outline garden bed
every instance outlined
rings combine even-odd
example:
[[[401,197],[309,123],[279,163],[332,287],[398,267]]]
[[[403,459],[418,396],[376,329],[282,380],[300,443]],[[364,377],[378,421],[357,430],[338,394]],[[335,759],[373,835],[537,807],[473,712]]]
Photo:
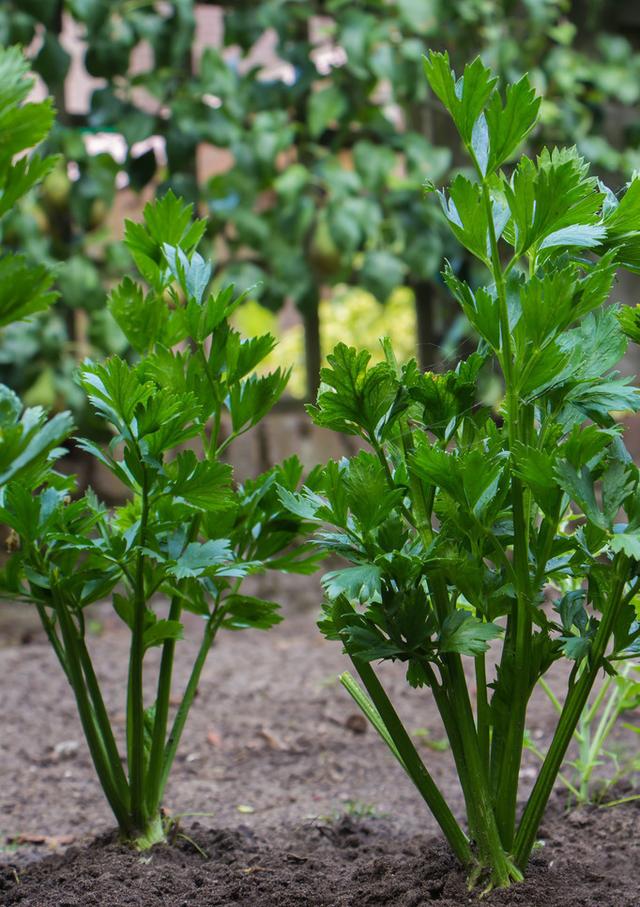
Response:
[[[262,905],[268,907],[372,905],[461,907],[474,901],[452,857],[440,839],[424,835],[403,835],[389,821],[347,818],[331,823],[302,823],[267,833],[256,833],[245,824],[236,829],[209,829],[198,823],[187,830],[191,841],[181,837],[174,847],[157,847],[149,857],[141,858],[106,835],[86,847],[72,847],[63,855],[50,857],[23,871],[5,868],[2,885],[5,905],[77,905],[155,907],[159,905]],[[631,907],[637,906],[638,807],[632,806],[605,811],[590,809],[565,817],[556,800],[542,829],[546,847],[534,856],[528,879],[510,891],[496,891],[480,903],[505,907]]]
[[[29,905],[224,905],[415,905],[435,903],[445,907],[469,903],[464,881],[404,773],[360,716],[334,678],[346,666],[338,645],[324,642],[314,626],[316,591],[312,584],[301,595],[299,579],[263,592],[289,599],[287,620],[267,636],[256,632],[227,635],[211,654],[167,794],[167,807],[174,812],[207,814],[182,817],[174,848],[159,848],[142,858],[120,847],[112,837],[113,823],[92,770],[70,691],[49,647],[37,634],[25,634],[32,642],[0,649],[0,672],[3,687],[2,784],[0,803],[2,843],[2,903]],[[566,796],[558,791],[540,833],[545,847],[537,850],[527,882],[509,892],[492,895],[484,903],[544,907],[630,907],[637,904],[640,808],[636,805],[566,812]],[[448,752],[435,747],[442,733],[428,691],[407,691],[401,670],[386,672],[390,690],[410,730],[422,729],[419,746],[435,778],[457,807],[462,806]],[[112,715],[124,717],[121,696],[129,636],[109,609],[96,611],[92,643]],[[546,743],[555,718],[545,699],[535,701],[529,726],[541,745]],[[534,777],[530,755],[522,768],[525,781]],[[196,645],[190,637],[181,646]]]

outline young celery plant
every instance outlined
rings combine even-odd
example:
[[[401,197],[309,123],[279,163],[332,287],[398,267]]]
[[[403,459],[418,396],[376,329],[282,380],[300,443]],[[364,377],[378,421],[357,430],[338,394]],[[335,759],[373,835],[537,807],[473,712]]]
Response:
[[[501,95],[490,72],[476,59],[457,80],[445,54],[432,53],[424,62],[428,82],[455,122],[474,174],[457,176],[439,199],[450,230],[486,271],[486,286],[470,287],[447,266],[443,278],[480,337],[477,351],[446,374],[422,373],[413,361],[399,368],[387,341],[384,362],[370,366],[370,353],[338,345],[330,356],[312,418],[318,425],[362,437],[371,449],[325,468],[317,489],[279,493],[293,514],[322,525],[315,543],[352,564],[323,577],[326,600],[320,628],[328,638],[341,641],[363,686],[347,674],[343,682],[418,788],[469,875],[470,885],[507,886],[523,877],[550,792],[595,679],[628,652],[639,631],[632,606],[640,556],[640,485],[612,412],[639,409],[639,392],[612,370],[626,349],[626,333],[640,339],[640,311],[605,306],[619,265],[640,272],[640,180],[634,180],[620,200],[593,177],[574,149],[543,151],[535,161],[524,156],[508,174],[502,167],[536,123],[539,102],[525,77]],[[405,662],[410,685],[430,688],[447,734],[466,806],[467,830],[460,826],[416,750],[372,665],[380,659]],[[523,813],[518,817],[519,777],[529,698],[536,683],[559,658],[569,660],[568,686],[552,742]],[[505,392],[498,414],[483,402],[483,384],[492,371],[500,374]],[[559,622],[545,607],[545,594],[569,578],[575,590],[562,598]],[[477,694],[473,705],[465,659],[473,659]],[[492,641],[499,658],[494,672],[488,670],[485,654]],[[563,531],[571,514],[571,533]]]
[[[0,48],[0,71],[2,75],[2,89],[0,93],[0,128],[2,135],[0,146],[0,243],[2,239],[2,220],[19,204],[21,199],[52,171],[57,161],[55,156],[43,157],[29,150],[47,138],[53,122],[53,108],[50,98],[37,103],[27,101],[34,84],[26,61],[19,47]],[[35,483],[42,474],[47,472],[50,459],[60,455],[59,447],[74,427],[69,412],[57,413],[48,422],[44,410],[38,406],[25,408],[13,390],[0,383],[0,487],[9,480],[18,478]],[[15,322],[22,322],[47,309],[59,295],[53,290],[54,274],[41,262],[35,262],[12,250],[0,247],[0,330]]]
[[[637,773],[640,763],[636,755],[623,758],[622,746],[609,743],[612,734],[619,724],[637,733],[638,727],[622,720],[624,713],[638,708],[640,704],[640,683],[637,678],[640,667],[636,659],[624,662],[617,674],[608,674],[583,711],[573,735],[573,743],[577,755],[564,763],[559,779],[569,792],[573,801],[578,805],[594,804],[607,805],[603,800],[615,785]],[[549,685],[541,678],[540,685],[554,708],[561,714],[562,706]],[[544,761],[544,753],[529,737],[525,743],[526,747],[540,759]],[[633,795],[626,799],[638,799],[639,795]]]
[[[236,438],[256,425],[279,398],[289,377],[281,369],[259,376],[255,369],[275,345],[271,335],[242,339],[228,319],[241,300],[230,288],[208,293],[212,267],[194,250],[204,231],[204,222],[191,222],[191,209],[170,193],[144,210],[144,223],[127,223],[125,242],[145,282],[145,288],[127,277],[110,295],[110,310],[141,359],[135,365],[114,357],[101,364],[85,361],[79,379],[95,410],[114,433],[106,451],[87,439],[77,443],[120,481],[130,500],[109,512],[90,491],[70,504],[71,483],[10,481],[3,490],[0,517],[18,536],[19,547],[2,574],[2,591],[35,603],[49,638],[72,687],[97,775],[124,837],[142,850],[166,838],[160,810],[165,787],[209,650],[220,629],[269,628],[279,621],[278,604],[241,593],[242,578],[267,569],[302,572],[315,569],[316,556],[305,545],[293,545],[305,521],[286,512],[277,497],[276,484],[295,490],[303,470],[295,457],[242,485],[233,484],[231,468],[220,456]],[[108,595],[131,636],[126,698],[126,770],[85,636],[85,608]],[[182,611],[193,612],[204,620],[201,642],[175,715],[170,715],[174,656],[183,632]],[[154,646],[162,649],[154,702],[144,701],[145,655]]]

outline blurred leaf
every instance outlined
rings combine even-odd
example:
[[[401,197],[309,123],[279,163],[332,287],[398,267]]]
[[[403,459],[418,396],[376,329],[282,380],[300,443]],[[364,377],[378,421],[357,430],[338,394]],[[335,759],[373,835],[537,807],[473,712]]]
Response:
[[[311,136],[316,138],[333,122],[340,119],[348,109],[347,99],[335,84],[312,93],[308,105],[308,126]]]

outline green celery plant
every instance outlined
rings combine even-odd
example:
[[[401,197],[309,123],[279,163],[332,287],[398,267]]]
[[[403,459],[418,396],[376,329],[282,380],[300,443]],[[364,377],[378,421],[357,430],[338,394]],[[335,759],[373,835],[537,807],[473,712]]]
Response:
[[[0,48],[0,225],[4,247],[5,219],[28,192],[48,175],[56,164],[56,158],[28,152],[48,136],[53,120],[53,109],[50,99],[36,103],[27,101],[34,83],[29,74],[29,67],[18,47]],[[42,406],[24,408],[18,396],[4,384],[0,384],[0,486],[14,478],[36,482],[48,468],[49,460],[59,454],[59,445],[71,431],[72,421],[69,412],[59,413],[48,421]],[[3,248],[0,254],[0,329],[19,322],[24,332],[26,320],[48,309],[58,294],[51,290],[55,275],[44,265],[30,263],[24,255]]]
[[[361,437],[371,448],[325,468],[316,490],[279,493],[293,514],[322,525],[316,540],[320,548],[345,558],[352,565],[324,575],[325,606],[320,628],[327,638],[341,641],[362,684],[346,673],[343,682],[417,787],[469,875],[470,885],[505,886],[523,878],[544,810],[570,741],[599,671],[613,673],[639,633],[632,601],[639,584],[636,559],[640,557],[640,485],[612,411],[639,409],[638,390],[612,370],[627,348],[625,333],[640,339],[640,310],[605,307],[619,265],[640,271],[640,179],[633,180],[620,200],[593,177],[575,149],[543,151],[535,161],[524,156],[510,174],[501,169],[536,123],[540,103],[525,77],[501,95],[490,72],[476,59],[457,80],[445,54],[431,53],[423,65],[432,89],[452,117],[473,167],[473,176],[459,174],[439,199],[453,235],[485,268],[488,284],[474,289],[446,269],[445,281],[480,337],[477,351],[446,374],[422,373],[414,362],[399,368],[386,341],[386,362],[370,367],[370,354],[338,344],[323,371],[317,405],[308,408],[317,425]],[[379,660],[404,661],[411,686],[429,688],[444,723],[465,801],[468,833],[460,826],[414,746],[371,663]],[[554,736],[524,810],[518,815],[519,779],[528,702],[535,684],[559,658],[568,660],[568,686]],[[501,375],[505,393],[498,414],[483,399],[483,387],[492,372]],[[545,593],[570,578],[573,584],[554,616],[545,608]],[[485,656],[492,640],[499,657],[495,672],[489,671]],[[475,670],[475,710],[465,667],[467,657]],[[573,531],[567,535],[563,525],[571,513]]]
[[[70,483],[10,481],[3,491],[0,519],[14,531],[20,543],[2,575],[3,592],[33,603],[72,688],[97,775],[124,837],[142,850],[166,838],[161,809],[164,790],[210,646],[221,629],[268,628],[280,621],[277,604],[240,592],[243,577],[268,569],[302,572],[315,569],[316,555],[305,545],[294,546],[302,521],[283,510],[275,489],[280,483],[293,490],[301,479],[301,466],[295,457],[252,480],[234,486],[231,467],[220,458],[236,438],[258,423],[283,392],[289,374],[279,369],[259,377],[254,369],[275,345],[269,334],[243,340],[227,319],[243,297],[234,298],[232,286],[216,294],[207,292],[212,267],[194,250],[206,227],[203,221],[191,222],[191,209],[170,193],[144,210],[144,223],[127,222],[125,242],[145,282],[145,287],[127,277],[110,295],[110,309],[141,359],[134,365],[114,356],[101,364],[86,360],[78,378],[98,415],[114,434],[107,450],[86,439],[77,443],[122,483],[129,500],[111,512],[90,491],[70,503]],[[108,595],[131,636],[126,705],[126,772],[85,636],[85,608]],[[174,656],[183,632],[181,617],[185,610],[201,616],[203,623],[200,646],[174,716],[170,715]],[[146,653],[153,647],[162,648],[153,702],[146,702],[143,692]]]
[[[565,762],[559,778],[577,805],[596,804],[606,806],[621,801],[617,800],[604,802],[607,795],[619,782],[629,780],[640,768],[640,760],[637,755],[624,754],[622,744],[609,742],[618,724],[636,733],[640,732],[638,726],[622,720],[625,713],[640,707],[640,683],[637,679],[640,667],[636,659],[625,662],[616,674],[608,674],[583,711],[573,734],[575,756]],[[559,715],[562,711],[562,705],[547,682],[541,678],[540,685]],[[543,761],[545,756],[529,734],[525,740],[526,748]],[[622,798],[622,802],[638,798],[640,794]]]

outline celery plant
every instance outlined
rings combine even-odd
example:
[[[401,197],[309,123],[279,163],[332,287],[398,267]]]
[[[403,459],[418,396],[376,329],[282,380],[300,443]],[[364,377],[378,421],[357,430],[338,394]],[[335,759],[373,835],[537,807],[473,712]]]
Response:
[[[636,754],[624,754],[624,747],[619,743],[610,743],[611,736],[618,725],[636,733],[640,733],[639,727],[623,720],[624,713],[637,709],[640,704],[640,683],[637,679],[640,667],[635,659],[630,659],[621,666],[617,673],[607,675],[584,709],[573,734],[575,755],[564,763],[559,779],[566,788],[577,805],[597,804],[610,805],[619,801],[604,802],[606,795],[620,782],[629,780],[640,769],[640,760]],[[554,709],[561,715],[562,706],[548,684],[542,679],[540,684]],[[544,753],[529,736],[525,741],[525,746],[539,758],[544,761]],[[622,802],[640,798],[640,794],[622,798]]]
[[[99,417],[113,430],[107,450],[86,439],[77,443],[121,482],[127,502],[110,512],[91,491],[72,501],[73,484],[50,472],[34,481],[10,480],[2,492],[0,519],[14,531],[18,546],[2,574],[2,592],[34,603],[52,645],[71,686],[97,775],[124,837],[142,849],[166,838],[161,812],[164,791],[207,655],[220,629],[269,628],[280,620],[277,604],[241,593],[242,578],[267,569],[305,572],[314,568],[315,556],[304,545],[292,547],[303,521],[283,510],[275,485],[296,489],[302,469],[296,457],[241,485],[234,484],[231,467],[220,458],[236,438],[255,426],[281,395],[289,375],[280,369],[258,376],[256,367],[275,345],[271,335],[243,339],[230,325],[229,316],[242,299],[229,287],[217,293],[208,292],[212,268],[194,249],[204,233],[204,221],[191,222],[191,209],[170,193],[144,210],[144,223],[127,223],[125,242],[144,280],[144,286],[127,277],[110,295],[110,309],[140,358],[134,365],[115,357],[103,363],[85,362],[78,377]],[[85,636],[86,606],[108,596],[131,637],[126,694],[126,757],[124,761]],[[182,615],[186,610],[203,618],[200,645],[176,711],[171,714],[173,664],[183,632]],[[142,686],[150,648],[161,648],[155,696],[147,700]]]
[[[320,628],[327,638],[341,641],[361,681],[344,674],[344,683],[419,790],[473,883],[504,887],[523,877],[544,810],[574,730],[599,672],[613,673],[639,634],[633,606],[640,555],[640,475],[626,450],[613,412],[639,409],[640,397],[631,382],[612,370],[626,350],[626,336],[640,339],[640,310],[606,306],[618,267],[640,272],[640,179],[633,180],[620,199],[591,175],[575,149],[548,150],[503,169],[536,122],[540,102],[525,77],[501,95],[490,72],[476,59],[457,80],[445,54],[433,53],[424,61],[427,81],[454,121],[471,166],[437,195],[452,233],[484,269],[487,285],[472,287],[447,266],[444,281],[479,335],[478,350],[447,374],[422,373],[414,362],[399,368],[387,341],[384,361],[371,367],[369,352],[338,345],[331,355],[311,417],[318,425],[363,438],[369,447],[348,460],[328,463],[315,490],[279,492],[292,513],[321,525],[315,542],[351,565],[324,575],[325,606]],[[466,807],[466,830],[456,819],[406,732],[372,664],[381,660],[404,662],[409,685],[430,689],[448,737]],[[535,684],[559,658],[568,660],[568,684],[553,738],[529,799],[519,812],[519,778],[528,703]],[[499,375],[504,391],[498,412],[483,397],[487,377]],[[573,585],[552,614],[545,599],[569,577]],[[485,654],[492,643],[498,658],[495,670],[489,670]]]
[[[55,275],[44,263],[31,261],[24,255],[4,247],[3,220],[33,188],[53,170],[57,160],[55,156],[43,156],[30,150],[48,137],[53,121],[53,108],[50,98],[37,103],[27,101],[35,82],[29,74],[28,63],[18,47],[0,48],[0,244],[0,330],[16,322],[23,322],[46,311],[59,294],[52,290]],[[70,413],[57,413],[48,422],[43,407],[35,406],[25,408],[12,389],[0,383],[0,487],[11,479],[20,478],[37,484],[40,476],[48,470],[50,460],[60,453],[59,446],[73,429]]]

